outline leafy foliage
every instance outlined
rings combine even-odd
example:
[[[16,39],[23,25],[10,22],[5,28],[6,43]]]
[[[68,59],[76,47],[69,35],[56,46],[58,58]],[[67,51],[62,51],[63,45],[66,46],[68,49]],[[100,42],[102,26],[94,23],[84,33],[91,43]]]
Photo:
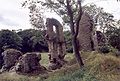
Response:
[[[100,52],[105,53],[109,53],[110,51],[108,47],[109,46],[100,46],[99,49]]]
[[[38,0],[34,1],[36,0],[28,0],[30,1],[25,1],[22,5],[22,7],[28,7],[29,11],[30,22],[33,27],[40,29],[44,29],[45,27],[44,23],[44,19],[42,18],[44,18],[43,13],[44,13],[44,9],[40,6],[35,5],[40,2],[36,1]],[[27,5],[28,4],[30,5]]]
[[[109,38],[109,42],[111,46],[112,46],[120,51],[120,29],[118,28],[117,28],[113,30],[108,30],[106,33],[106,34]]]
[[[42,51],[40,52],[45,51],[47,52],[48,50],[48,46],[44,36],[45,36],[45,31],[43,31],[37,30],[34,34],[34,36],[30,38],[30,43],[34,51]]]
[[[98,29],[102,30],[103,34],[107,29],[111,28],[111,24],[114,22],[114,18],[113,20],[114,16],[113,15],[104,11],[103,8],[99,7],[98,8],[95,4],[91,4],[89,5],[85,5],[83,8],[84,11],[88,13],[89,13],[89,16],[90,14],[93,19],[95,24],[95,26],[99,26],[100,28]]]
[[[18,35],[23,39],[22,44],[23,45],[22,50],[24,52],[38,51],[48,51],[47,43],[46,42],[44,36],[45,35],[45,31],[43,31],[32,29],[27,29],[29,30],[25,30],[18,32]]]
[[[71,34],[70,31],[64,31],[64,35],[66,42],[66,51],[72,53],[73,51],[72,42],[71,38]]]
[[[21,49],[22,43],[22,38],[14,32],[9,30],[1,30],[0,33],[0,49],[2,53],[2,49],[3,50],[7,48],[10,48]]]

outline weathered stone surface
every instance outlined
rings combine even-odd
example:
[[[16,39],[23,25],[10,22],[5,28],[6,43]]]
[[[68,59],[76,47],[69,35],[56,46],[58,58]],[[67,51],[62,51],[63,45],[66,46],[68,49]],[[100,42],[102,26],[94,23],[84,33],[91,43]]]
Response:
[[[47,68],[50,70],[54,70],[59,69],[63,66],[61,64],[57,63],[49,63],[49,67]]]
[[[41,70],[41,66],[39,62],[41,59],[41,55],[42,54],[33,52],[31,53],[27,53],[23,55],[20,57],[18,62],[15,67],[16,72],[25,73],[31,73],[35,71],[39,71],[40,68]]]
[[[50,58],[50,62],[48,68],[50,70],[54,70],[59,69],[68,61],[63,60],[65,59],[56,58],[52,58],[54,59]]]
[[[5,50],[2,54],[3,56],[3,60],[4,62],[1,70],[2,72],[8,70],[9,71],[12,66],[14,66],[18,59],[22,54],[19,50],[13,49],[9,49]]]
[[[95,51],[96,50],[97,52],[98,48],[98,44],[97,35],[96,31],[94,32],[93,33],[92,39],[93,43],[93,47]]]
[[[98,42],[98,46],[105,46],[107,41],[105,34],[104,34],[100,31],[96,31],[97,38]]]
[[[63,28],[59,21],[53,18],[47,18],[46,23],[47,30],[46,33],[46,37],[49,48],[49,58],[50,62],[49,67],[52,67],[54,69],[60,68],[62,66],[62,62],[60,62],[64,60],[64,57],[66,53],[66,49],[64,37],[63,32]],[[56,31],[54,31],[53,26],[55,26]]]
[[[80,50],[87,51],[92,51],[93,50],[93,46],[92,43],[93,45],[92,40],[93,26],[93,21],[91,17],[90,18],[89,14],[85,13],[83,13],[81,20],[79,24],[79,31],[78,36],[79,46]]]
[[[120,51],[116,51],[115,54],[116,56],[120,56]]]
[[[96,31],[96,36],[97,42],[96,43],[94,42],[94,45],[97,45],[93,47],[96,47],[96,49],[98,52],[107,53],[109,52],[109,49],[107,43],[107,39],[105,35],[106,34],[104,34],[100,31]],[[94,41],[96,40],[92,40]]]

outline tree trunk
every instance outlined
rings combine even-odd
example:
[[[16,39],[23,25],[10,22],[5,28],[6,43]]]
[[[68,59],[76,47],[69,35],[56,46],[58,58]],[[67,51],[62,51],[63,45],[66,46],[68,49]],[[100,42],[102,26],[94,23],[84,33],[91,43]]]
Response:
[[[79,50],[77,38],[79,27],[78,23],[81,19],[80,20],[81,17],[81,13],[79,17],[80,17],[78,20],[77,24],[75,25],[77,25],[76,28],[76,33],[75,30],[75,26],[73,20],[73,14],[69,0],[66,0],[67,6],[66,6],[68,14],[70,18],[70,27],[72,35],[72,40],[73,50],[77,61],[80,67],[84,66],[84,64],[81,57]]]
[[[73,49],[76,59],[79,64],[80,67],[84,66],[84,64],[81,57],[79,50],[78,42],[76,37],[74,36],[72,39]]]

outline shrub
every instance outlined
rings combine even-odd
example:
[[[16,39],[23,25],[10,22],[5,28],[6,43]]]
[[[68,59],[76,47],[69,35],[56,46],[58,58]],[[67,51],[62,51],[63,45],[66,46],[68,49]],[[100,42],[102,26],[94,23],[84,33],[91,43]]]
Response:
[[[45,33],[45,31],[43,31],[32,29],[26,29],[28,30],[19,31],[17,34],[23,39],[22,44],[23,45],[22,48],[22,52],[26,53],[27,52],[37,51],[41,52],[44,51],[48,51],[48,46],[46,41],[44,37]]]
[[[120,28],[117,28],[113,30],[108,30],[106,33],[106,34],[109,38],[109,41],[110,45],[119,50],[120,50]]]
[[[9,30],[3,30],[1,31],[0,32],[0,48],[1,50],[5,48],[9,48],[20,49],[22,45],[22,38],[14,32]]]
[[[110,51],[108,47],[109,46],[100,46],[99,49],[100,52],[103,53],[109,53]]]

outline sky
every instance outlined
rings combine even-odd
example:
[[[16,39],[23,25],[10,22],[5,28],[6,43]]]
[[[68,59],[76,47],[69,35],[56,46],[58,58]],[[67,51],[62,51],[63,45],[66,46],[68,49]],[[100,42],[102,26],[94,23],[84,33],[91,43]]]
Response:
[[[29,14],[28,16],[29,11],[26,9],[21,7],[21,3],[25,0],[0,0],[0,29],[7,29],[14,30],[23,29],[27,29],[32,28],[32,27],[29,22]],[[85,0],[83,4],[83,5],[93,3],[97,4],[97,6],[103,7],[106,12],[112,13],[115,17],[115,19],[120,19],[120,2],[118,2],[115,0],[106,0],[108,1],[104,0]],[[50,17],[57,18],[59,20],[61,19],[56,15],[53,13],[52,14],[48,13],[47,12],[46,17]]]

